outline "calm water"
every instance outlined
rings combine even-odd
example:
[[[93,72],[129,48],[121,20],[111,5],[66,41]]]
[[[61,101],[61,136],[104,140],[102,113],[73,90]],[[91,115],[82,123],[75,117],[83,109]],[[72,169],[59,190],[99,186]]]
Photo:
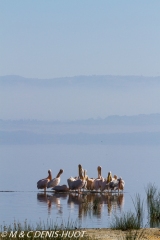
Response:
[[[7,146],[0,146],[0,157],[1,161],[0,176],[0,225],[7,224],[12,224],[14,220],[22,222],[26,221],[35,227],[37,223],[50,221],[60,223],[69,221],[76,221],[78,226],[87,227],[108,227],[112,219],[114,214],[120,215],[123,211],[134,210],[132,199],[139,192],[142,199],[145,199],[145,188],[149,182],[154,183],[159,175],[160,159],[160,150],[159,146],[123,146],[89,145],[21,145]],[[124,193],[120,195],[116,195],[111,196],[107,194],[93,194],[78,196],[71,194],[55,194],[51,192],[44,193],[37,190],[36,185],[38,180],[47,176],[47,170],[51,169],[54,178],[61,167],[65,170],[61,178],[61,184],[67,184],[66,179],[71,176],[77,176],[78,172],[78,164],[82,164],[83,168],[87,170],[88,177],[97,177],[97,166],[101,164],[103,177],[107,176],[109,170],[112,174],[116,174],[124,179],[126,184]],[[86,210],[83,203],[86,200],[92,204],[95,198],[99,198],[101,204],[99,208],[96,212],[92,209]],[[2,192],[4,191],[14,191],[12,192]]]

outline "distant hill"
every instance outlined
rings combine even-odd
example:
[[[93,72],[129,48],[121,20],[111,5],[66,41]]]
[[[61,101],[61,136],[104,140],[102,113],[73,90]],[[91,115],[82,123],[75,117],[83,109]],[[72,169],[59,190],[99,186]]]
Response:
[[[107,87],[112,88],[114,87],[119,88],[130,87],[134,87],[151,86],[156,85],[160,86],[160,76],[156,77],[134,76],[120,76],[104,75],[82,76],[69,77],[59,78],[47,79],[27,78],[15,75],[9,75],[7,76],[0,76],[0,86],[18,86],[23,85],[30,86],[34,86],[41,87],[39,86],[48,87],[91,87],[89,88],[96,87]]]
[[[148,115],[142,114],[134,116],[109,116],[104,119],[91,119],[72,121],[68,122],[52,121],[26,120],[0,120],[0,144],[84,144],[127,145],[135,145],[160,144],[160,114],[150,114]]]
[[[160,125],[160,114],[158,113],[156,114],[142,114],[131,116],[123,116],[115,115],[109,116],[103,119],[101,118],[95,119],[91,118],[82,120],[78,120],[65,122],[59,121],[49,121],[31,120],[33,119],[27,120],[22,120],[24,119],[16,120],[4,120],[0,119],[0,128],[2,128],[4,126],[23,126],[25,127],[30,126],[53,125],[100,125],[132,125],[130,126],[139,125]]]
[[[160,112],[159,108],[160,96],[160,77],[128,76],[113,76],[107,75],[79,76],[62,78],[44,79],[26,78],[14,75],[12,76],[0,76],[0,104],[1,114],[0,129],[21,130],[32,130],[37,129],[42,132],[43,126],[46,132],[49,132],[52,126],[52,133],[56,131],[54,126],[59,126],[58,130],[62,132],[61,127],[63,125],[64,132],[69,131],[66,127],[71,126],[79,125],[83,126],[80,130],[84,131],[84,126],[107,126],[146,126],[151,125],[153,126],[160,125]],[[150,131],[158,130],[150,127]],[[71,128],[72,132],[75,132],[75,128]],[[4,122],[3,119],[7,119],[12,119]],[[48,120],[46,121],[39,121],[39,119]],[[16,121],[11,121],[14,119],[21,119]],[[111,132],[115,132],[113,127]],[[105,129],[106,132],[111,129]],[[134,116],[126,116],[131,114]],[[122,131],[120,127],[118,131]],[[77,133],[79,128],[77,128],[76,133]],[[52,119],[55,121],[48,121]],[[98,134],[98,127],[96,131]],[[63,121],[58,121],[60,119]]]

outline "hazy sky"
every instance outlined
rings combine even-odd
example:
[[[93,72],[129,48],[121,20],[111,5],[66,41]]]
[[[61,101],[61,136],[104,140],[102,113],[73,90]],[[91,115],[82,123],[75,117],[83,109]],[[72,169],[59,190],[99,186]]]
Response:
[[[0,0],[0,76],[13,74],[26,77],[49,78],[80,75],[102,75],[106,74],[117,75],[133,75],[156,76],[160,75],[160,13],[160,0],[113,0],[81,0],[77,1],[73,0],[62,1],[46,0],[22,0]]]

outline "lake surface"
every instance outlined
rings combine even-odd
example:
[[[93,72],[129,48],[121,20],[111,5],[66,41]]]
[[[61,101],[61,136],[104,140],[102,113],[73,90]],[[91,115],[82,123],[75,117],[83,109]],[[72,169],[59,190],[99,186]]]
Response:
[[[0,145],[0,157],[1,161],[0,176],[0,225],[6,224],[7,225],[11,224],[15,221],[23,223],[27,218],[27,222],[35,227],[40,221],[46,223],[50,221],[57,224],[66,223],[69,221],[75,222],[78,226],[90,228],[97,227],[109,227],[110,223],[115,215],[120,215],[123,211],[134,210],[132,200],[138,192],[145,201],[145,187],[150,183],[157,183],[156,179],[159,175],[160,161],[160,150],[159,145],[128,146],[124,145],[79,145],[56,144],[48,145]],[[74,194],[55,194],[51,192],[44,193],[37,190],[36,185],[37,181],[47,176],[47,170],[51,168],[53,177],[56,176],[60,168],[65,169],[61,177],[61,184],[67,184],[67,178],[78,175],[78,164],[82,164],[83,168],[87,170],[88,177],[97,177],[97,166],[102,165],[102,176],[106,177],[109,170],[114,174],[122,177],[125,181],[125,191],[121,195],[115,194],[111,195],[105,194],[91,194],[78,196]],[[101,203],[99,209],[96,211],[91,207],[96,197]],[[86,210],[84,202],[87,201],[90,203],[90,207]]]

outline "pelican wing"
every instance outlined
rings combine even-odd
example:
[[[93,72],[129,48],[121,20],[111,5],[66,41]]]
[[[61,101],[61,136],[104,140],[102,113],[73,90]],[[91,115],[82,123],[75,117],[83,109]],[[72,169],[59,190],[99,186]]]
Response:
[[[85,184],[85,181],[84,181],[80,179],[74,179],[74,180],[70,178],[70,179],[67,180],[68,182],[69,189],[74,190],[82,188]]]
[[[58,185],[59,185],[60,181],[60,178],[56,178],[52,179],[52,180],[48,182],[47,187],[48,188],[54,187]]]
[[[119,189],[123,191],[124,190],[124,186],[125,184],[124,180],[122,180],[120,181],[120,185]]]
[[[37,188],[39,189],[43,189],[47,187],[48,179],[42,179],[38,181],[37,184]]]
[[[76,189],[80,189],[81,188],[85,185],[85,181],[81,180],[82,179],[78,179],[74,181],[72,186],[72,190]]]
[[[110,182],[109,183],[109,187],[111,190],[115,190],[118,189],[119,181],[118,180],[114,180]]]
[[[87,179],[87,186],[86,186],[88,190],[93,190],[93,185],[94,179]]]
[[[102,182],[101,187],[101,191],[104,191],[108,186],[107,181],[106,180]]]
[[[98,179],[98,178],[94,180],[93,185],[95,187],[92,187],[96,190],[99,190],[97,189],[101,188],[102,183],[102,179]]]
[[[76,179],[72,177],[71,176],[68,180],[67,178],[67,182],[70,189],[72,189],[72,184]]]

